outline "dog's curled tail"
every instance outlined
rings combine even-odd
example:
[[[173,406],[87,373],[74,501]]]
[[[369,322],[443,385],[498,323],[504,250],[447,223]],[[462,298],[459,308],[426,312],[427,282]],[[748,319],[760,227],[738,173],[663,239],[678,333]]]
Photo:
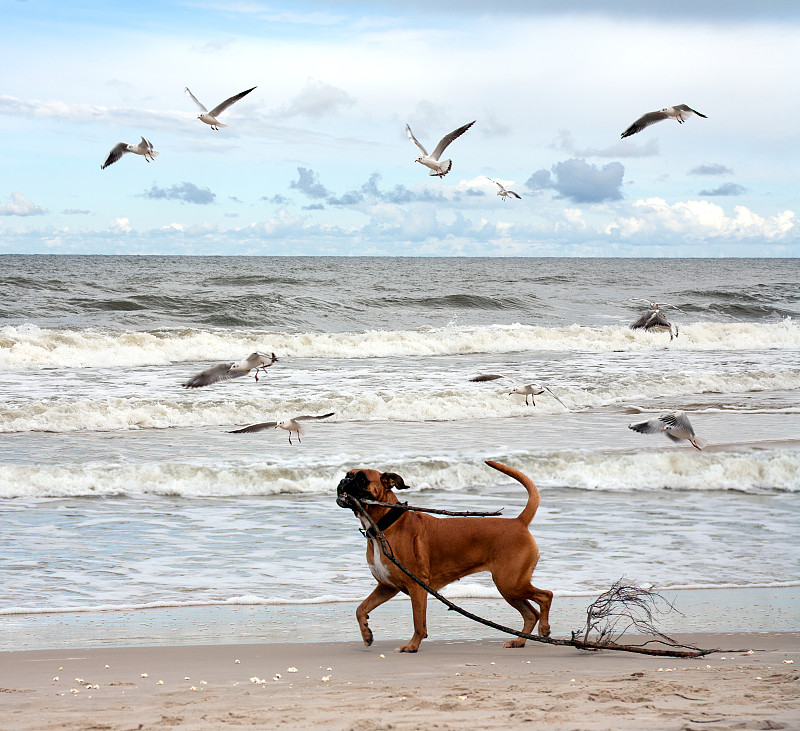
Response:
[[[528,492],[529,497],[525,507],[518,517],[525,525],[529,525],[535,515],[540,503],[540,494],[533,481],[527,476],[520,471],[495,461],[486,460],[485,464],[515,479],[523,485]]]

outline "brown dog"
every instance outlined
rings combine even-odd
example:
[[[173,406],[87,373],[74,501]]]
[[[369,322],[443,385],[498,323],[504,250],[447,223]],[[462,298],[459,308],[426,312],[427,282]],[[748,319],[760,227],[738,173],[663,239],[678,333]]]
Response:
[[[461,517],[437,518],[427,514],[377,506],[364,506],[367,512],[381,529],[397,560],[435,590],[472,573],[489,571],[498,590],[505,600],[522,614],[524,622],[523,631],[529,633],[539,624],[538,635],[550,636],[549,611],[553,596],[552,592],[535,588],[529,581],[539,558],[539,550],[528,528],[539,506],[540,495],[532,480],[517,470],[489,460],[487,465],[512,477],[525,486],[529,495],[526,506],[517,518],[481,517]],[[356,615],[364,642],[368,646],[372,644],[373,635],[368,625],[368,618],[371,611],[401,591],[411,598],[415,634],[407,644],[397,648],[398,652],[416,652],[422,639],[427,637],[426,620],[427,592],[383,556],[378,540],[368,532],[367,562],[379,586],[357,607]],[[391,488],[406,489],[400,475],[369,469],[355,469],[348,472],[337,487],[337,504],[341,507],[353,507],[347,497],[391,503],[399,502]],[[505,647],[523,647],[526,641],[523,637],[505,642]],[[353,508],[365,529],[369,528],[364,518]],[[530,604],[531,599],[539,606],[539,612]]]

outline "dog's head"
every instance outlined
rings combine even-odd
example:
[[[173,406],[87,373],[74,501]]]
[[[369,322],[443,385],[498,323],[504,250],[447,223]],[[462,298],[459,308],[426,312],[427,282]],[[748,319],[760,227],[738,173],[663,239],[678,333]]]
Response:
[[[351,496],[361,501],[366,500],[373,500],[385,502],[397,502],[391,489],[408,489],[401,477],[394,473],[383,473],[375,469],[361,468],[350,470],[340,482],[337,488],[337,505],[344,508],[353,508],[347,496]]]

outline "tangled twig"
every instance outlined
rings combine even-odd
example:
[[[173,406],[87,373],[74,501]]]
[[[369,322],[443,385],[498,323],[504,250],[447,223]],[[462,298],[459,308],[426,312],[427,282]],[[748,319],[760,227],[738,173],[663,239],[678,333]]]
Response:
[[[679,611],[675,606],[655,590],[626,584],[623,576],[613,584],[611,588],[599,596],[587,609],[586,624],[582,631],[584,642],[588,642],[591,632],[596,633],[598,642],[614,642],[633,627],[639,634],[655,636],[659,642],[673,646],[679,646],[677,642],[656,628],[656,615]],[[581,631],[573,632],[573,638],[580,635]]]

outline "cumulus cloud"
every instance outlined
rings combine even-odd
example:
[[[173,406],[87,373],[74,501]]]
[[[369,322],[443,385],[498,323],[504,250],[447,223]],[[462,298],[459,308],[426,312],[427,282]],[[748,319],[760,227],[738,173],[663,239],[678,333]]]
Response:
[[[746,190],[743,186],[733,183],[726,183],[713,189],[708,189],[699,191],[699,195],[710,196],[734,196],[743,194]]]
[[[618,162],[609,163],[601,168],[587,163],[582,159],[570,159],[553,165],[550,171],[544,169],[534,172],[526,182],[526,187],[530,190],[536,192],[546,189],[555,189],[558,198],[564,198],[576,203],[597,203],[622,199],[621,187],[624,174],[624,166]]]
[[[754,239],[780,240],[797,231],[797,217],[793,211],[787,210],[766,219],[744,206],[735,206],[733,215],[727,215],[722,206],[704,200],[692,200],[680,202],[670,205],[661,197],[635,201],[634,215],[618,219],[606,228],[606,234],[617,233],[627,238],[638,234],[649,235],[666,232],[693,240],[714,239],[728,239],[735,240]]]
[[[309,197],[316,199],[326,198],[330,196],[329,191],[319,181],[318,175],[311,169],[302,167],[297,167],[298,176],[298,180],[290,182],[290,188],[299,190]]]
[[[110,222],[109,229],[112,233],[129,233],[133,230],[127,217],[122,217],[114,219]]]
[[[701,165],[694,168],[689,171],[689,175],[708,176],[728,175],[733,174],[734,171],[730,168],[721,164],[704,164],[706,165]]]
[[[308,80],[304,88],[288,104],[277,111],[276,116],[287,118],[296,116],[300,116],[315,119],[321,119],[330,115],[340,113],[342,108],[354,104],[354,99],[343,90],[326,83],[315,80]]]
[[[86,209],[64,209],[61,214],[70,215],[87,215],[91,213],[91,211]]]
[[[216,195],[208,188],[201,188],[190,182],[185,181],[165,189],[153,184],[151,188],[140,195],[140,197],[155,199],[178,200],[182,202],[203,205],[210,204],[214,202]]]
[[[298,180],[290,182],[290,187],[299,190],[311,198],[324,202],[329,205],[342,207],[381,203],[402,204],[417,202],[440,202],[446,200],[458,200],[466,196],[483,195],[482,191],[476,191],[471,188],[464,190],[450,190],[448,197],[442,192],[426,188],[414,190],[400,184],[385,190],[380,188],[381,175],[375,171],[369,179],[358,188],[342,193],[334,193],[321,183],[316,172],[311,169],[298,167]],[[306,210],[318,210],[321,206],[313,207],[306,206]]]
[[[6,205],[0,207],[0,216],[19,216],[24,217],[28,216],[45,215],[47,211],[26,198],[22,193],[16,192],[12,192]]]

